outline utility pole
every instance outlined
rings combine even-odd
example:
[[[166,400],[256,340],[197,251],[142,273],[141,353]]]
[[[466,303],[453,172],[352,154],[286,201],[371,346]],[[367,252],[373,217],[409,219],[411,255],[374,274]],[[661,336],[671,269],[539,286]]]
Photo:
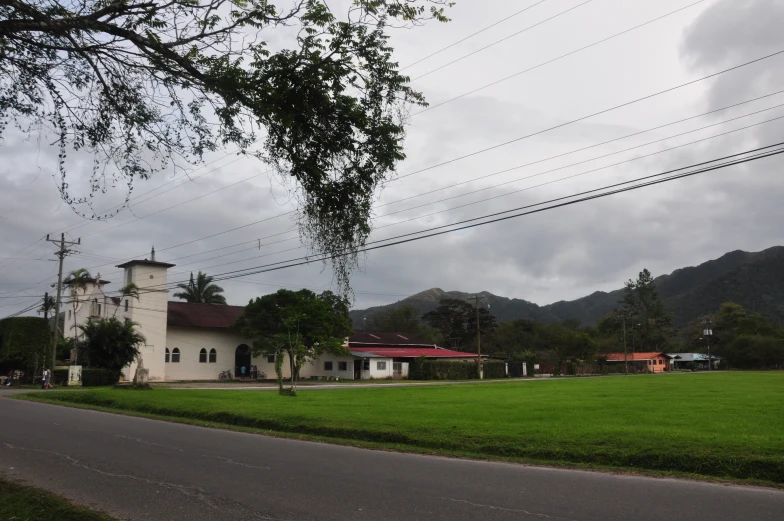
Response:
[[[46,241],[51,242],[59,247],[55,254],[59,259],[59,266],[57,288],[57,293],[55,305],[55,319],[53,339],[51,365],[51,369],[53,372],[56,362],[56,351],[59,332],[59,324],[60,310],[62,287],[63,261],[66,255],[72,251],[66,247],[74,246],[80,244],[80,237],[76,242],[70,241],[65,241],[64,236],[63,232],[59,241],[56,239],[51,239],[47,233]]]
[[[703,320],[703,324],[706,326],[703,331],[703,335],[705,336],[707,344],[708,366],[708,370],[711,371],[712,369],[712,361],[710,353],[710,336],[712,335],[712,331],[711,327],[712,323],[712,318],[708,318]]]
[[[481,295],[476,295],[468,298],[473,301],[474,299],[476,307],[477,340],[477,348],[478,352],[477,365],[478,377],[480,380],[483,379],[482,363],[481,356],[481,338],[479,314],[479,300],[483,298]]]
[[[625,374],[628,375],[628,363],[627,348],[626,333],[625,318],[625,314],[621,313],[620,315],[622,319],[623,329],[623,334],[624,354]]]

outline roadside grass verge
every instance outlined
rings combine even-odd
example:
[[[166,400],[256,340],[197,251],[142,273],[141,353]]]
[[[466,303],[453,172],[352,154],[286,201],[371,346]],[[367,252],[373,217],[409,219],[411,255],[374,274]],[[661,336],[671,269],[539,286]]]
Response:
[[[36,488],[22,485],[0,478],[0,519],[4,520],[25,521],[46,521],[50,520],[67,521],[111,521],[114,519],[100,513],[74,505],[64,498]]]
[[[327,392],[302,389],[296,398],[280,397],[276,393],[233,390],[189,390],[157,389],[152,392],[136,393],[120,389],[96,389],[88,391],[23,395],[26,399],[150,415],[329,440],[355,441],[364,446],[396,447],[439,454],[458,454],[543,464],[560,464],[632,470],[784,484],[784,372],[647,376],[623,378],[560,380],[464,386],[337,389]]]

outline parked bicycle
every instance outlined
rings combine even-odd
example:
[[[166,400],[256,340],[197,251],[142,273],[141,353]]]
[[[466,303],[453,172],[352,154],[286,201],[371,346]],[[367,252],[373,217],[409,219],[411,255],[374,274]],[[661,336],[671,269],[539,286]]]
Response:
[[[222,380],[231,380],[233,379],[232,374],[230,370],[224,370],[226,371],[222,371],[219,375],[219,379]]]

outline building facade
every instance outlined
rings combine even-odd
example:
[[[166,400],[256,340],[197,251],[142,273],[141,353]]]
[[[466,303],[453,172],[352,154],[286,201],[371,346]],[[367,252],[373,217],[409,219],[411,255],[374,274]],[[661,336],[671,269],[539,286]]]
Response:
[[[139,299],[113,297],[106,295],[106,285],[111,283],[97,277],[88,280],[84,288],[73,288],[66,304],[63,333],[67,337],[80,337],[78,326],[92,320],[111,317],[133,321],[146,340],[145,345],[140,347],[140,355],[151,381],[218,380],[221,373],[228,371],[236,378],[241,376],[243,366],[248,376],[253,365],[268,378],[275,378],[275,361],[273,356],[252,356],[251,340],[243,338],[231,327],[245,310],[242,306],[214,305],[169,301],[167,289],[167,270],[175,265],[149,260],[133,260],[117,266],[124,269],[123,285],[134,282],[139,290]],[[418,357],[461,361],[476,360],[476,354],[459,352],[420,342],[397,333],[369,333],[363,332],[346,339],[347,356],[325,355],[302,366],[299,375],[300,379],[395,379],[407,377],[409,362]],[[132,380],[137,365],[136,361],[123,371],[124,380]],[[283,377],[290,378],[289,361],[283,359]]]

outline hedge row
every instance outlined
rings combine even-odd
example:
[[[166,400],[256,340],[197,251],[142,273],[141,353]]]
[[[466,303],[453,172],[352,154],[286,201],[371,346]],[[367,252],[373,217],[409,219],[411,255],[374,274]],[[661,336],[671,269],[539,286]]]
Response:
[[[476,362],[450,361],[417,359],[410,363],[408,377],[411,380],[453,380],[474,379],[478,378]],[[485,361],[483,364],[485,378],[505,378],[505,363],[500,361]]]
[[[85,387],[105,386],[117,384],[122,373],[101,368],[82,368],[82,385]],[[53,371],[53,385],[67,385],[68,381],[68,369],[57,369]]]
[[[82,368],[82,385],[86,387],[114,385],[118,382],[122,372],[99,368]]]

